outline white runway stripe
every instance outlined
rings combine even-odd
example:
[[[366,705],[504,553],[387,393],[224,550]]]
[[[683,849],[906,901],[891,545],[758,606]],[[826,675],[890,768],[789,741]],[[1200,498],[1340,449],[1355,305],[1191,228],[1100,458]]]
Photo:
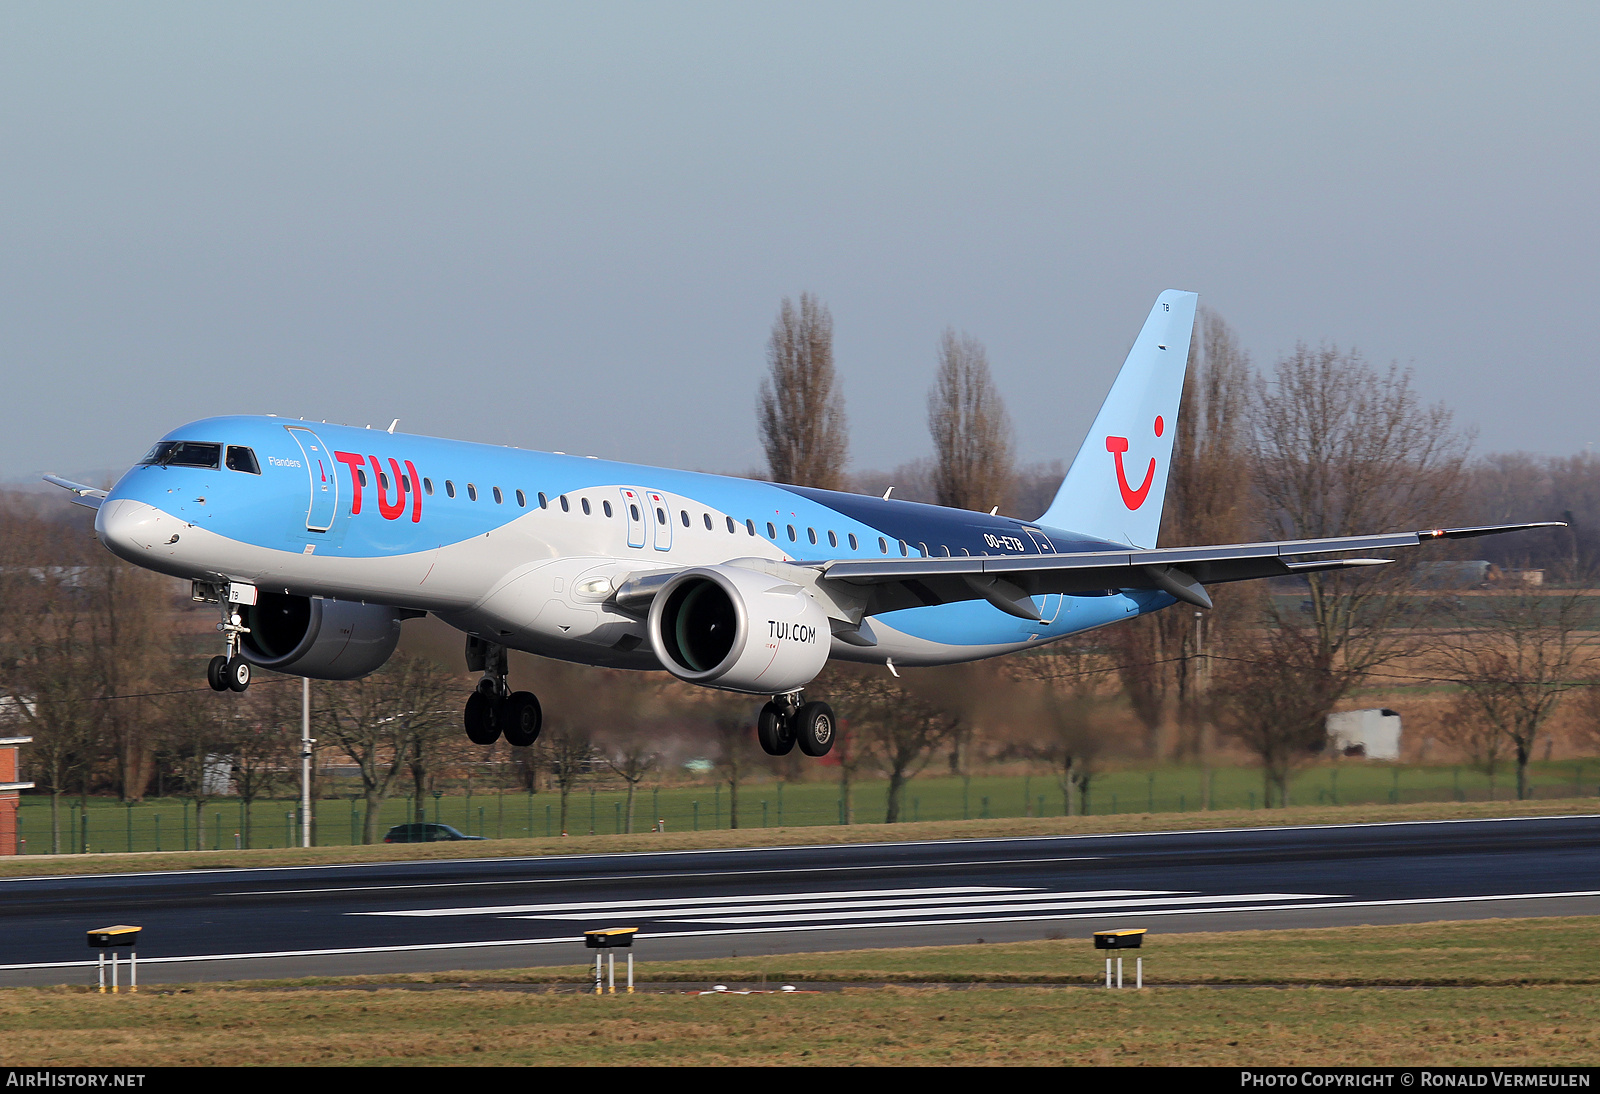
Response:
[[[975,896],[897,897],[881,899],[768,904],[733,908],[720,906],[716,901],[682,902],[679,907],[629,908],[637,918],[674,919],[727,914],[753,915],[757,913],[790,912],[816,913],[881,908],[881,914],[939,913],[947,907],[954,914],[964,911],[986,910],[982,907],[962,909],[959,905],[990,905],[998,901],[1015,900],[1024,893],[1029,900],[1089,900],[1095,898],[1136,897],[1154,898],[1181,895],[1178,891],[1154,890],[1105,890],[1055,894],[1022,890],[1012,890]],[[541,914],[519,915],[513,918],[540,920],[569,920],[586,908],[580,908],[563,914]],[[797,918],[790,916],[775,916],[774,919]],[[547,905],[541,912],[550,911]]]
[[[904,907],[830,913],[799,913],[784,915],[726,915],[713,918],[670,917],[705,924],[748,925],[784,922],[799,923],[824,920],[837,923],[854,920],[889,918],[911,912],[964,916],[1030,912],[1062,912],[1078,910],[1122,911],[1255,901],[1332,900],[1335,896],[1312,894],[1239,894],[1224,896],[1160,897],[1153,899],[1074,900],[1061,898],[1026,903],[1000,904],[991,903],[976,907],[942,909],[934,907],[910,909]],[[526,916],[517,918],[542,919],[560,918]]]
[[[515,915],[520,913],[620,911],[696,903],[696,898],[680,897],[642,900],[553,904],[533,904],[358,912],[346,914],[406,917],[434,917],[480,915]],[[856,890],[749,895],[709,896],[699,899],[706,905],[735,904],[754,904],[773,901],[825,900],[847,898],[946,896],[979,893],[1013,894],[1037,891],[1037,887],[964,886],[908,889]]]

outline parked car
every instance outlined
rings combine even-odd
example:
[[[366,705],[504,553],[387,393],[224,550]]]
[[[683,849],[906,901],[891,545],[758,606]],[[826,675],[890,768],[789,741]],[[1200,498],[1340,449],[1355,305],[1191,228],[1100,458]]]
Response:
[[[487,837],[467,835],[449,825],[436,823],[410,823],[393,826],[385,835],[383,843],[405,843],[472,840],[483,840]]]

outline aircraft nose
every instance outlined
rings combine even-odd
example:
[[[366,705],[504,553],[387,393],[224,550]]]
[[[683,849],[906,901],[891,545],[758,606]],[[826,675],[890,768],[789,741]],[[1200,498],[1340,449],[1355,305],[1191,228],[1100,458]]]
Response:
[[[167,543],[172,531],[163,529],[163,525],[176,523],[159,510],[145,503],[131,499],[112,497],[102,504],[98,511],[95,523],[96,534],[104,546],[118,556],[135,563],[148,564],[149,552],[158,545]]]

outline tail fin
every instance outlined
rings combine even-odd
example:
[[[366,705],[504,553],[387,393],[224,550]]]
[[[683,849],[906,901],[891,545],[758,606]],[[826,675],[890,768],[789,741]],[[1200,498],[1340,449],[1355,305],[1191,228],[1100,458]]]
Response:
[[[1170,289],[1159,296],[1049,509],[1038,519],[1041,524],[1145,548],[1156,546],[1198,294]]]

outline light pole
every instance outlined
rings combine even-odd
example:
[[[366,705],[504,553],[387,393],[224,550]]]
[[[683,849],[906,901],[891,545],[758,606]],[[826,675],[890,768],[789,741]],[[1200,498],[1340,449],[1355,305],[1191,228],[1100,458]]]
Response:
[[[301,846],[307,848],[311,846],[312,823],[311,810],[311,769],[314,740],[311,736],[310,723],[310,707],[311,687],[309,677],[303,677],[302,708],[301,774],[302,778],[301,827]]]

